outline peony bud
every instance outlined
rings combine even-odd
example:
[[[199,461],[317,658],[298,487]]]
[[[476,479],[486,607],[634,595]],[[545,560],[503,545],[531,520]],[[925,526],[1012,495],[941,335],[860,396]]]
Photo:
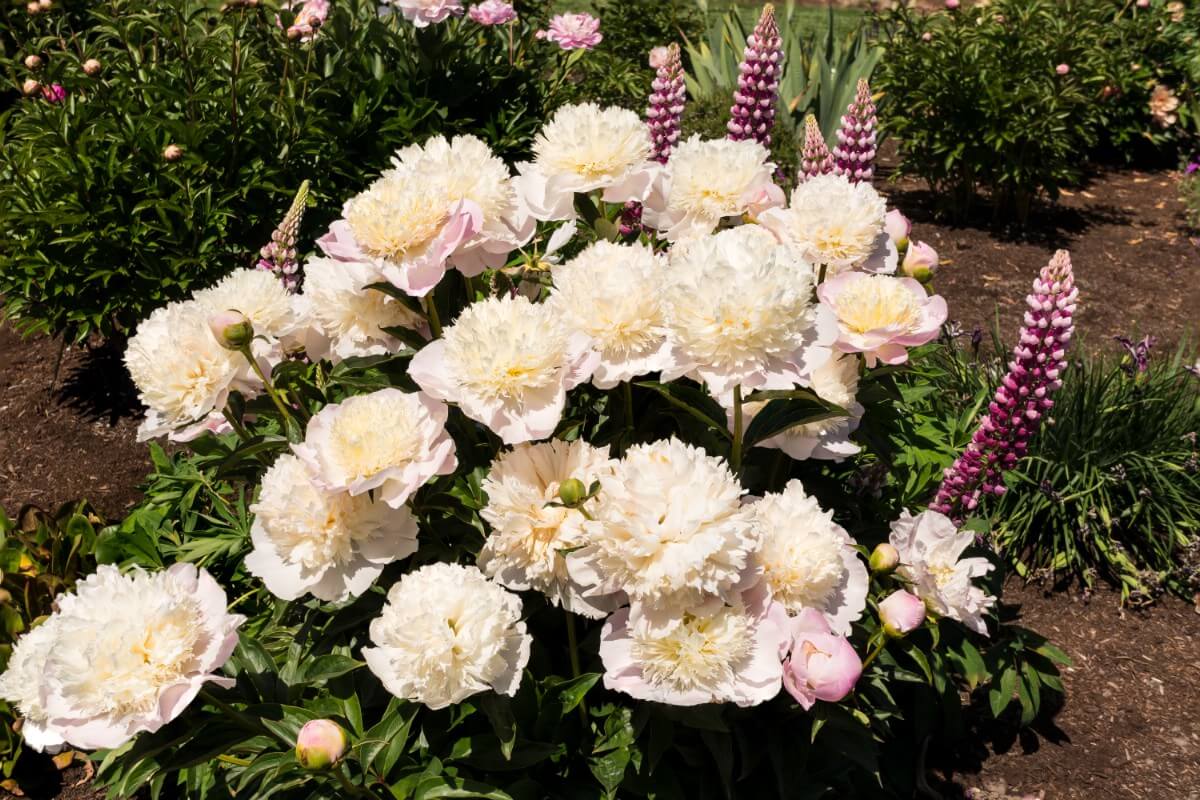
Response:
[[[24,95],[31,96],[39,92],[41,85],[37,80],[30,78],[25,80],[22,86],[22,91]]]
[[[210,316],[208,320],[209,327],[217,341],[228,350],[240,351],[249,345],[254,335],[253,324],[241,312],[234,310],[228,310]]]
[[[959,8],[960,4],[960,0],[945,0],[945,7],[949,10],[955,10]]]
[[[322,770],[330,768],[338,764],[346,753],[349,743],[347,735],[343,728],[333,721],[326,719],[316,719],[306,722],[299,732],[296,745],[296,758],[302,768],[309,770]]]
[[[24,60],[24,64],[26,68],[32,71],[36,71],[42,67],[43,61],[39,55],[30,54]]]
[[[887,542],[883,542],[875,547],[870,556],[869,565],[872,572],[884,574],[894,571],[900,562],[900,556],[897,548]]]
[[[183,156],[183,149],[179,145],[172,143],[167,146],[163,151],[162,156],[168,162],[176,162]]]
[[[92,58],[87,60],[83,63],[82,68],[85,74],[91,77],[97,76],[102,71],[102,65],[99,60]]]
[[[1063,76],[1067,75],[1070,71],[1070,67],[1067,63],[1063,63],[1056,66],[1055,70],[1058,75]]]
[[[885,215],[885,230],[898,250],[902,250],[907,246],[911,229],[911,222],[898,210],[894,209]]]
[[[925,619],[926,609],[922,600],[908,591],[898,590],[879,603],[879,615],[885,632],[892,637],[902,637],[919,627]]]
[[[930,42],[933,38],[933,34],[927,31],[923,33],[921,37],[922,41],[926,42]]]
[[[576,506],[586,498],[587,494],[587,489],[583,483],[577,479],[571,478],[561,483],[558,492],[559,497],[563,504],[570,507]]]
[[[900,270],[906,275],[924,283],[931,280],[939,264],[939,258],[936,250],[927,244],[919,241],[914,241],[909,246]]]

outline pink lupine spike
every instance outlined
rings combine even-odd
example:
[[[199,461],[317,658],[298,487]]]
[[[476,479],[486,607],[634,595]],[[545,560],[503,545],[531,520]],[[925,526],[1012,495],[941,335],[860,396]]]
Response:
[[[861,78],[857,85],[856,97],[848,106],[837,134],[838,141],[832,152],[835,161],[834,172],[854,182],[871,181],[874,173],[873,165],[876,153],[876,112],[868,82]]]
[[[285,217],[272,234],[271,241],[260,250],[260,258],[256,265],[258,269],[274,272],[280,279],[288,290],[294,293],[299,289],[300,277],[296,251],[296,245],[299,228],[304,212],[310,182],[305,180],[301,185]]]
[[[739,68],[738,87],[734,94],[734,104],[731,109],[731,119],[727,126],[730,140],[752,139],[769,148],[777,101],[779,81],[783,68],[784,52],[773,5],[767,3],[756,26],[747,40],[744,56]]]
[[[1013,350],[1013,360],[970,443],[946,473],[930,508],[945,514],[961,524],[967,512],[975,510],[984,494],[1002,495],[1004,490],[1002,472],[1013,468],[1025,454],[1042,418],[1053,406],[1052,393],[1061,386],[1060,374],[1065,366],[1066,346],[1073,332],[1073,317],[1078,296],[1069,253],[1061,249],[1041,271],[1027,300],[1027,308],[1020,343]]]
[[[820,175],[831,173],[834,168],[833,158],[822,133],[818,121],[814,115],[808,114],[805,120],[805,136],[801,156],[801,181]]]
[[[655,48],[650,57],[651,66],[656,69],[656,76],[653,81],[646,116],[653,144],[653,158],[663,164],[667,162],[674,147],[680,137],[680,125],[686,102],[686,88],[679,44],[672,44],[664,48]]]

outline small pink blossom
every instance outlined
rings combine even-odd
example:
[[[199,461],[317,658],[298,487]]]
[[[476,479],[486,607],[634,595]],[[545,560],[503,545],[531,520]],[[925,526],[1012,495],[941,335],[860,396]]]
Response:
[[[49,86],[43,86],[41,89],[43,99],[52,104],[62,103],[66,98],[67,92],[61,84],[54,83]]]
[[[403,17],[418,28],[423,28],[433,24],[438,24],[453,16],[460,16],[463,12],[462,0],[386,0],[392,5],[398,7]]]
[[[552,41],[564,50],[591,49],[602,42],[603,36],[600,32],[600,20],[587,13],[568,13],[557,15],[551,19],[547,30],[538,30],[535,36],[539,39]]]
[[[468,12],[469,18],[480,25],[489,26],[507,24],[517,19],[517,14],[512,5],[504,0],[486,0],[471,7]]]
[[[949,10],[955,10],[959,8],[960,4],[960,0],[945,0],[945,7]]]
[[[806,711],[818,701],[836,702],[847,696],[853,689],[862,672],[862,662],[851,644],[843,637],[832,634],[824,615],[817,609],[807,608],[791,621],[792,642],[790,655],[783,663],[783,686]]]
[[[1055,70],[1058,75],[1063,76],[1067,75],[1070,71],[1070,67],[1067,63],[1063,63],[1056,66]]]
[[[879,611],[880,619],[884,629],[890,636],[901,637],[918,628],[923,622],[926,616],[926,608],[924,602],[917,596],[905,590],[897,590],[879,603]]]

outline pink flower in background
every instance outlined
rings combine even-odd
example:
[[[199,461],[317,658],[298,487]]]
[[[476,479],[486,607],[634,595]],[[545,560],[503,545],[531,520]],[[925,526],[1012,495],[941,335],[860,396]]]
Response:
[[[300,280],[296,249],[296,242],[308,195],[309,181],[305,180],[301,185],[289,209],[284,218],[272,234],[271,241],[260,250],[260,257],[257,263],[257,268],[275,273],[290,292],[296,293]]]
[[[284,9],[296,11],[292,24],[287,29],[286,34],[289,39],[298,39],[306,42],[311,40],[315,35],[318,29],[324,24],[329,12],[329,0],[305,0],[299,3],[292,0],[284,4]],[[277,25],[281,23],[277,16]]]
[[[828,174],[834,172],[834,162],[815,115],[810,114],[805,117],[805,134],[801,157],[801,169],[800,182],[819,175]]]
[[[1070,67],[1067,63],[1063,63],[1056,66],[1055,70],[1058,75],[1063,76],[1067,75],[1070,71]]]
[[[783,663],[783,686],[806,711],[818,701],[836,702],[847,696],[853,689],[862,672],[862,662],[850,643],[845,638],[832,634],[824,615],[817,609],[807,608],[791,621],[792,642],[790,655]]]
[[[960,7],[960,0],[945,0],[945,7],[949,10],[954,10]]]
[[[855,99],[848,105],[846,112],[841,118],[837,136],[838,141],[832,152],[835,161],[834,174],[842,175],[855,182],[872,180],[874,173],[873,165],[876,153],[876,111],[868,82],[861,78],[857,83]]]
[[[660,163],[666,164],[675,145],[679,141],[681,121],[686,102],[686,89],[679,45],[673,44],[668,47],[655,48],[650,55],[650,64],[656,68],[656,76],[652,83],[652,92],[646,112],[647,123],[650,128],[654,151],[653,158]]]
[[[727,125],[730,140],[751,139],[769,147],[775,118],[775,106],[778,100],[778,90],[784,57],[783,47],[773,6],[767,3],[755,28],[748,38],[739,70],[738,87],[734,94],[734,104],[731,109],[731,119]]]
[[[564,50],[591,49],[600,44],[603,38],[600,29],[600,20],[587,13],[569,13],[557,15],[551,19],[548,29],[537,31],[536,38],[552,41]]]
[[[413,23],[415,27],[422,28],[443,22],[451,16],[457,16],[463,13],[462,0],[385,0],[398,8],[405,19]]]
[[[890,636],[899,637],[903,636],[920,626],[926,617],[926,607],[923,601],[915,595],[905,590],[897,590],[879,603],[879,616],[884,629]]]
[[[41,89],[43,99],[50,103],[55,104],[63,102],[66,98],[67,92],[61,84],[54,83],[49,86],[43,86]]]
[[[492,26],[506,24],[518,19],[516,12],[511,4],[502,0],[486,0],[471,7],[468,12],[470,19],[479,24],[486,26]]]
[[[921,37],[923,42],[928,42],[932,41],[933,37],[932,33],[927,31],[923,33]]]
[[[869,367],[879,361],[888,364],[904,363],[907,359],[907,348],[924,344],[935,338],[947,315],[947,304],[940,295],[929,296],[917,280],[886,275],[873,275],[860,272],[845,272],[823,282],[816,291],[821,302],[837,315],[839,327],[837,346],[842,352],[862,352]]]

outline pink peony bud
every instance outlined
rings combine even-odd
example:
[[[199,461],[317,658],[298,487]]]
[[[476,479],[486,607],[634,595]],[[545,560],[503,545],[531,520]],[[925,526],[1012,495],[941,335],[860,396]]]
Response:
[[[886,633],[893,637],[902,637],[919,627],[924,621],[926,614],[925,604],[919,597],[905,590],[897,590],[879,603],[880,620]]]
[[[39,55],[30,54],[24,60],[24,64],[26,68],[32,71],[35,71],[39,69],[43,66],[43,61]]]
[[[102,65],[99,60],[92,58],[85,61],[82,66],[84,73],[90,77],[94,77],[100,74],[102,70]]]
[[[933,276],[939,264],[939,259],[937,251],[927,244],[919,241],[915,241],[910,244],[901,266],[901,272],[923,283],[927,283]]]
[[[1061,76],[1066,75],[1070,72],[1070,67],[1067,63],[1063,63],[1056,66],[1055,70],[1057,74]]]
[[[22,91],[25,96],[31,96],[38,93],[41,88],[41,84],[36,79],[30,78],[24,81],[22,85]]]
[[[248,346],[252,340],[254,335],[253,325],[247,317],[239,311],[233,309],[216,313],[209,317],[208,324],[215,339],[226,349],[236,351],[242,350]]]
[[[911,230],[911,222],[898,210],[894,209],[885,215],[885,230],[898,250],[902,250],[907,246]]]
[[[945,0],[945,7],[949,10],[955,10],[959,8],[960,4],[960,0]]]
[[[786,689],[806,711],[818,700],[835,703],[847,696],[853,689],[862,672],[862,662],[850,643],[843,637],[832,634],[826,618],[819,610],[807,608],[791,621],[792,644],[790,654],[783,664],[783,682]]]
[[[933,34],[930,32],[924,32],[921,37],[922,41],[926,42],[930,42],[933,38]]]
[[[469,18],[480,25],[492,26],[510,23],[517,19],[517,14],[512,5],[504,0],[486,0],[470,8],[468,12]]]
[[[167,146],[163,151],[162,155],[164,160],[168,162],[176,162],[183,156],[183,149],[179,145],[172,143]]]
[[[876,546],[869,557],[869,565],[872,572],[886,574],[895,570],[899,564],[900,556],[897,548],[888,542],[883,542]]]
[[[296,758],[302,768],[309,770],[323,770],[335,766],[342,760],[349,746],[348,736],[342,727],[329,719],[315,719],[305,723],[298,734],[296,746]]]
[[[61,84],[53,83],[49,86],[43,86],[41,91],[44,100],[52,104],[62,103],[67,98],[67,91]]]

